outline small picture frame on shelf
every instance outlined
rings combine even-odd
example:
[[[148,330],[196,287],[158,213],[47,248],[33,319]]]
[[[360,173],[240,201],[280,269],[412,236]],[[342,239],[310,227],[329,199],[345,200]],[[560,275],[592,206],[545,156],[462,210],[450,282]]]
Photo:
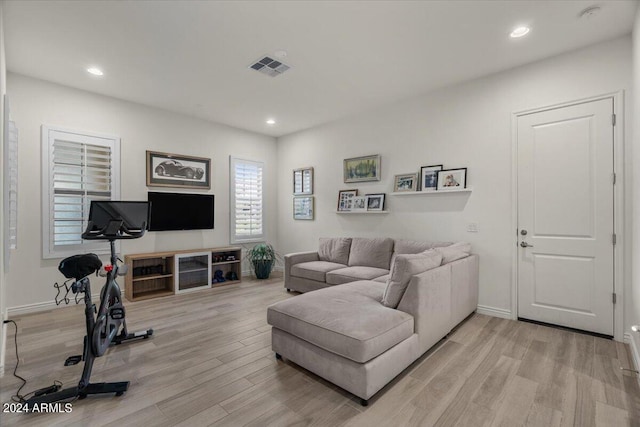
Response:
[[[309,195],[313,194],[313,170],[312,166],[307,168],[301,168],[293,170],[293,195]]]
[[[429,166],[425,166],[421,167],[420,191],[426,192],[433,191],[437,191],[438,173],[443,169],[443,165],[433,165]]]
[[[293,216],[294,220],[314,220],[314,197],[312,196],[293,197]]]
[[[417,187],[418,179],[418,173],[413,173],[411,174],[403,174],[395,175],[394,182],[394,192],[405,192],[416,191]]]
[[[450,169],[442,170],[438,172],[437,184],[437,190],[442,191],[453,190],[457,190],[466,188],[467,174],[467,168],[459,168],[455,169]]]
[[[367,196],[355,196],[353,199],[353,203],[351,209],[352,212],[363,212],[367,210]]]
[[[339,191],[337,211],[351,211],[353,203],[353,198],[357,196],[358,190],[354,189],[352,190],[343,190]]]
[[[366,194],[367,200],[367,211],[384,211],[385,193],[378,194]]]

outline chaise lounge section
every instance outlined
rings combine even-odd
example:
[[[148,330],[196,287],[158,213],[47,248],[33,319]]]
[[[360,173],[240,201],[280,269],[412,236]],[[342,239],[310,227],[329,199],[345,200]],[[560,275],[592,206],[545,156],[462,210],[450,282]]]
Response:
[[[356,280],[340,284],[327,283],[331,272],[350,267],[342,267],[324,272],[325,282],[320,281],[321,275],[302,277],[291,274],[292,280],[284,282],[288,289],[304,290],[308,293],[276,303],[268,308],[267,320],[272,326],[272,348],[278,358],[283,357],[309,370],[359,397],[365,406],[369,399],[447,334],[470,314],[476,310],[478,297],[478,255],[469,254],[469,244],[437,245],[428,243],[404,241],[393,245],[397,251],[389,251],[390,270],[372,280]],[[305,263],[332,262],[315,259],[311,253],[288,256],[291,268],[299,263],[291,263],[292,259],[301,260]],[[389,247],[385,239],[372,239],[382,255]],[[312,264],[311,271],[318,271],[324,264]],[[426,251],[414,252],[425,246],[431,246]],[[415,251],[412,253],[398,253],[398,251]],[[349,270],[358,274],[363,270]],[[343,272],[333,277],[345,276]]]

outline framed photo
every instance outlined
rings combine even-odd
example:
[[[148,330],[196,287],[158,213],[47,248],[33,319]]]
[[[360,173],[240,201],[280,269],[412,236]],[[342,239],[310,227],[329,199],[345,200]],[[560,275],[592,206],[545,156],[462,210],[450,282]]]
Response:
[[[380,181],[381,177],[381,155],[372,155],[370,156],[366,156],[348,159],[344,159],[343,164],[344,183],[371,181]]]
[[[394,192],[402,192],[417,191],[418,176],[417,172],[412,174],[407,174],[395,175],[394,182]]]
[[[353,202],[351,210],[352,212],[365,211],[367,210],[367,196],[356,196],[353,198]]]
[[[367,199],[367,211],[384,211],[385,192],[380,194],[370,194],[366,195]]]
[[[337,211],[351,211],[353,203],[353,199],[356,195],[357,197],[358,189],[352,190],[343,190],[339,191]]]
[[[305,196],[303,197],[293,197],[293,216],[294,220],[314,220],[314,196]]]
[[[150,151],[146,151],[146,168],[147,172],[146,181],[146,186],[173,187],[177,187],[203,189],[210,189],[210,167],[211,159],[181,155]]]
[[[443,169],[443,165],[432,165],[430,166],[425,166],[421,167],[421,171],[420,190],[425,192],[432,191],[437,191],[438,173]]]
[[[293,172],[293,195],[309,195],[313,194],[313,167],[305,168],[295,169]]]
[[[452,169],[442,170],[438,172],[438,176],[437,187],[438,190],[446,190],[461,189],[466,188],[467,168],[459,168],[457,169]]]

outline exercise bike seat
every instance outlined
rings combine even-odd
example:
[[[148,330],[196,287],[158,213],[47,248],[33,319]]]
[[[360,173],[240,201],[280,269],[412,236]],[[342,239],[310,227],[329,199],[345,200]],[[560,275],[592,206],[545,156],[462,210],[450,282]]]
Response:
[[[102,265],[102,263],[96,254],[90,253],[86,254],[75,255],[64,259],[60,262],[58,269],[66,278],[72,278],[77,281],[99,270]]]

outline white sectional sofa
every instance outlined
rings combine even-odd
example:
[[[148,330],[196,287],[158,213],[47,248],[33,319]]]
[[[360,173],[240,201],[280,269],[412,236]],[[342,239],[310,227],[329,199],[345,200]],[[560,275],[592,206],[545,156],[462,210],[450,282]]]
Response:
[[[278,358],[284,357],[360,397],[363,405],[378,391],[451,331],[455,326],[476,310],[478,297],[478,256],[470,253],[469,244],[453,244],[384,239],[341,239],[321,239],[319,252],[286,255],[285,260],[285,288],[307,293],[276,303],[268,308],[268,323],[272,325],[272,348]],[[352,256],[354,248],[359,254]],[[387,259],[387,268],[382,264]]]

